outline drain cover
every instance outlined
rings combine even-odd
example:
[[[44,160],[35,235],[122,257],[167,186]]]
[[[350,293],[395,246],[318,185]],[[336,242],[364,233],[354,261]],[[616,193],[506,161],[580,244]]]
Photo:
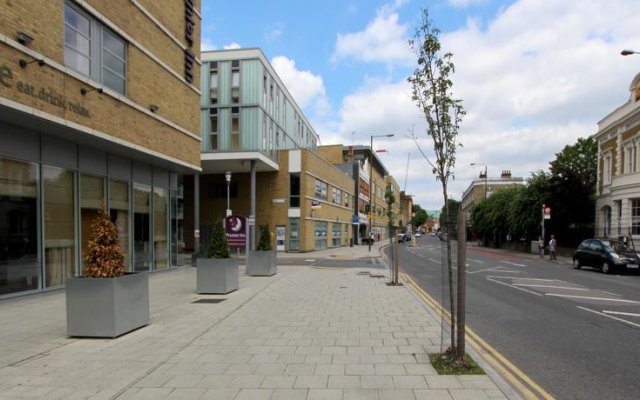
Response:
[[[361,271],[356,273],[358,274],[356,275],[367,275],[371,274],[367,271]]]
[[[199,299],[194,301],[191,303],[208,304],[213,304],[222,302],[226,300],[227,299]]]
[[[370,277],[373,278],[385,278],[386,276],[382,274],[371,274]]]

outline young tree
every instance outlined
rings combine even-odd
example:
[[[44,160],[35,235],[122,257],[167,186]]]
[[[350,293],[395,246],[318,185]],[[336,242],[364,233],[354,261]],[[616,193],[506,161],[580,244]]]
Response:
[[[414,137],[419,151],[431,167],[436,179],[441,182],[446,214],[450,216],[448,192],[449,178],[453,177],[453,170],[456,158],[456,151],[459,145],[458,136],[459,126],[465,113],[461,100],[453,98],[452,90],[453,84],[450,76],[456,71],[452,59],[452,53],[448,52],[443,53],[438,36],[440,32],[433,24],[427,9],[423,9],[421,25],[416,29],[414,38],[408,41],[410,46],[417,56],[417,66],[412,76],[407,79],[412,87],[412,99],[424,115],[427,123],[426,132],[428,137],[432,139],[433,145],[434,160],[430,159]],[[451,241],[449,233],[446,240],[451,320],[451,340],[450,351],[456,351],[455,338],[455,319],[453,270],[451,260]],[[455,222],[448,218],[445,226],[449,232]],[[463,359],[464,355],[458,355],[459,359]]]
[[[389,238],[391,243],[392,273],[392,284],[397,285],[398,279],[397,263],[396,259],[398,255],[394,251],[394,245],[393,241],[394,237],[394,231],[393,227],[395,220],[395,216],[393,210],[393,206],[396,201],[394,193],[391,185],[388,185],[385,192],[385,198],[387,206],[386,210],[386,214],[388,221],[388,230]]]

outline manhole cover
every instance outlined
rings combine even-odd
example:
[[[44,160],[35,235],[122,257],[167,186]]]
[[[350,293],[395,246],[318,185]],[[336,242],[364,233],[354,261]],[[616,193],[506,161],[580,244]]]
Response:
[[[362,272],[357,272],[357,275],[369,275],[369,272],[365,271],[360,271]]]
[[[371,274],[370,277],[373,278],[385,278],[386,276],[382,274]]]
[[[208,304],[213,304],[222,302],[226,300],[227,299],[199,299],[194,301],[191,303]]]

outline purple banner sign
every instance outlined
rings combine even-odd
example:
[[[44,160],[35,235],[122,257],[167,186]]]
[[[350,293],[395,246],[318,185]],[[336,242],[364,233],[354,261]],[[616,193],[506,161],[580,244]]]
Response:
[[[225,230],[229,247],[232,248],[244,248],[246,243],[247,231],[247,221],[245,217],[240,215],[232,215],[225,218]]]

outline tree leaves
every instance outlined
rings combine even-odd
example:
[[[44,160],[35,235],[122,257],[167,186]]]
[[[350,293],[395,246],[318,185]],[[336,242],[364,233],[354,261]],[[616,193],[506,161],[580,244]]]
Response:
[[[89,277],[115,277],[124,275],[125,271],[124,258],[120,246],[117,233],[117,229],[111,220],[104,208],[98,210],[98,215],[92,224],[92,231],[84,258],[85,265],[84,276]]]

